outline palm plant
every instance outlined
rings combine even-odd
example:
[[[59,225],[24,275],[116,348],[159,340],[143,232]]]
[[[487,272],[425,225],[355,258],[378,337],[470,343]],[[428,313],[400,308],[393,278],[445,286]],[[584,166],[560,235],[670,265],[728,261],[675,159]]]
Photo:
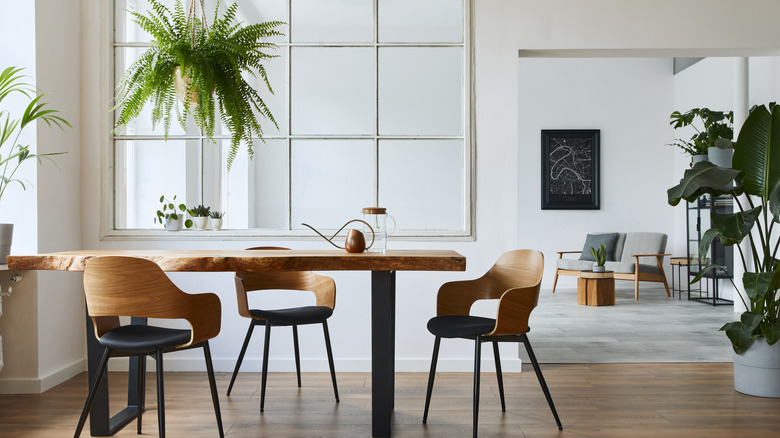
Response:
[[[117,129],[124,126],[138,116],[147,103],[152,103],[152,121],[156,127],[161,121],[167,138],[174,112],[183,128],[188,116],[192,115],[197,125],[209,140],[213,140],[216,112],[219,111],[221,121],[231,131],[231,141],[227,164],[229,170],[242,141],[246,145],[249,157],[253,157],[252,138],[262,139],[264,133],[257,117],[262,116],[277,126],[272,114],[257,91],[245,80],[244,74],[261,78],[269,92],[273,92],[263,63],[275,57],[263,52],[278,46],[263,39],[283,34],[273,28],[285,24],[279,20],[243,26],[240,22],[236,24],[237,3],[230,5],[220,18],[218,1],[211,27],[207,25],[204,12],[202,20],[196,17],[194,0],[189,14],[185,14],[181,1],[177,0],[172,11],[157,0],[149,0],[151,7],[148,16],[130,10],[134,21],[152,37],[152,46],[129,67],[120,80],[116,107],[119,111],[116,122]],[[193,102],[177,103],[177,93],[174,78],[175,74],[185,77],[185,91],[180,95],[193,97]]]
[[[47,103],[41,101],[44,95],[36,93],[32,86],[24,82],[21,68],[9,67],[0,72],[0,104],[7,97],[14,94],[22,94],[30,100],[20,118],[13,118],[10,111],[0,108],[0,201],[10,183],[18,183],[25,191],[27,186],[24,181],[14,176],[23,163],[31,158],[40,161],[62,153],[51,153],[35,154],[30,151],[30,145],[23,145],[18,143],[21,135],[27,126],[37,120],[43,121],[49,126],[56,126],[64,130],[65,126],[72,127],[67,121],[58,115],[59,110],[47,108]],[[10,144],[8,148],[3,149],[6,143]]]
[[[757,338],[763,337],[770,346],[780,340],[780,264],[777,258],[780,241],[773,233],[775,224],[780,222],[780,107],[772,103],[768,106],[755,107],[745,122],[738,136],[731,168],[722,168],[707,162],[698,163],[686,171],[679,185],[668,190],[668,200],[671,205],[677,205],[681,199],[692,202],[705,193],[714,196],[730,195],[741,211],[729,214],[711,214],[712,228],[703,235],[699,252],[701,259],[705,257],[714,239],[718,237],[723,245],[734,245],[739,252],[744,270],[742,285],[749,302],[740,296],[747,310],[741,315],[740,320],[726,324],[721,328],[731,341],[736,354],[743,354]],[[698,273],[693,282],[698,281],[709,271],[719,267],[710,265]],[[751,256],[747,256],[739,244],[746,239],[749,243],[748,248]]]

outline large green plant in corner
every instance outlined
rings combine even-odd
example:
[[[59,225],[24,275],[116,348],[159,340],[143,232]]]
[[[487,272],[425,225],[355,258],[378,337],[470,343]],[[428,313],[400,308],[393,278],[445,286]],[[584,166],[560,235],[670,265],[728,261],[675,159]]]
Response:
[[[198,0],[193,0],[187,14],[180,0],[176,0],[172,11],[157,0],[149,0],[151,8],[146,16],[130,10],[134,21],[152,37],[152,46],[122,75],[117,96],[117,130],[138,116],[147,103],[152,103],[152,119],[155,126],[162,122],[167,137],[174,113],[183,127],[188,116],[192,115],[198,127],[202,129],[208,139],[213,139],[215,122],[218,113],[222,123],[231,131],[231,143],[227,161],[229,169],[242,142],[246,145],[249,157],[253,157],[252,138],[262,139],[263,133],[258,117],[264,117],[276,126],[273,116],[258,92],[246,80],[245,75],[259,77],[271,93],[273,92],[263,63],[275,57],[263,51],[278,47],[264,39],[282,34],[274,28],[285,23],[276,21],[245,25],[236,22],[237,4],[233,2],[220,17],[218,1],[211,26],[207,23],[205,13],[198,19],[195,8]],[[183,97],[184,103],[178,100],[174,76],[184,77],[179,95]]]
[[[769,346],[775,344],[780,338],[780,300],[777,293],[780,288],[780,266],[777,255],[780,244],[774,229],[780,219],[780,107],[772,103],[768,106],[758,106],[753,109],[739,133],[732,162],[733,169],[718,167],[710,163],[702,162],[687,170],[680,184],[668,190],[668,202],[672,205],[677,205],[681,199],[692,202],[705,193],[715,196],[731,195],[740,211],[730,214],[712,214],[711,221],[713,227],[703,235],[699,253],[701,257],[705,256],[713,240],[718,237],[724,245],[735,245],[739,252],[745,272],[742,279],[742,287],[750,302],[744,302],[747,309],[741,316],[739,321],[728,323],[721,328],[732,342],[734,351],[738,354],[744,353],[757,337],[764,337]],[[749,243],[748,247],[751,257],[747,257],[740,245],[746,238]],[[717,267],[712,265],[701,271],[694,281],[698,281],[705,273]]]

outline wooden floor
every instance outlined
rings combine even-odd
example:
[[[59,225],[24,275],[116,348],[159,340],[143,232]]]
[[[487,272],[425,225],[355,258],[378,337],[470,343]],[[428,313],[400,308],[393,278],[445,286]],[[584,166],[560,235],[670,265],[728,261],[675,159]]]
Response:
[[[563,432],[558,431],[533,371],[505,375],[507,413],[501,413],[494,373],[483,373],[479,432],[484,437],[780,437],[780,399],[765,399],[738,394],[733,388],[732,363],[663,363],[654,364],[545,364],[543,370],[564,426]],[[370,435],[370,375],[366,373],[339,373],[338,378],[341,402],[335,403],[328,373],[304,373],[302,389],[296,388],[294,373],[271,373],[269,377],[265,413],[258,411],[260,377],[259,373],[241,373],[230,397],[224,395],[230,375],[224,372],[217,375],[226,436],[231,437],[366,437]],[[421,423],[427,375],[423,373],[397,373],[394,437],[471,437],[472,375],[468,373],[438,373],[428,424]],[[86,392],[86,372],[40,395],[0,395],[0,436],[5,438],[24,437],[67,437],[72,435]],[[171,437],[216,437],[217,432],[205,373],[166,373],[166,434]],[[154,374],[148,375],[147,411],[144,417],[144,436],[157,436],[157,418]],[[119,410],[126,385],[126,374],[111,372],[112,410]],[[135,438],[135,422],[114,436]]]

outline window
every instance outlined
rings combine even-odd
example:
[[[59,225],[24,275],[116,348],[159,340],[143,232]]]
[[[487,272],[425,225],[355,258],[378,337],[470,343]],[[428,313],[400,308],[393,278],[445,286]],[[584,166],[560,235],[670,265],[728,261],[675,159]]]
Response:
[[[266,65],[275,94],[263,93],[263,87],[257,87],[280,127],[276,129],[270,122],[263,124],[265,141],[255,141],[253,161],[242,150],[228,173],[224,163],[229,142],[226,127],[218,127],[214,142],[207,141],[193,124],[185,129],[173,125],[166,142],[161,127],[153,127],[149,110],[111,140],[113,204],[109,234],[115,236],[139,234],[138,230],[161,229],[152,221],[161,195],[174,196],[189,207],[201,204],[226,212],[224,233],[274,235],[310,234],[301,221],[323,229],[335,229],[351,218],[360,217],[362,207],[379,205],[387,208],[399,225],[396,236],[470,236],[472,232],[472,168],[470,48],[470,0],[242,0],[239,4],[240,21],[250,23],[274,20],[286,21],[285,36],[278,39],[277,58]],[[149,45],[149,37],[133,23],[127,10],[146,12],[147,0],[114,0],[114,77],[117,82],[122,73]],[[216,0],[206,0],[207,19],[212,20]]]

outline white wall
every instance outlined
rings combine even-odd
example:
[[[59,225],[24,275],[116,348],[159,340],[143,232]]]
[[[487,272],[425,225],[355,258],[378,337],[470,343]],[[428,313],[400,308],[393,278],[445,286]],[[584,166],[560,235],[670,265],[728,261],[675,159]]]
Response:
[[[664,145],[670,141],[670,130],[667,126],[667,119],[673,105],[673,83],[672,60],[668,58],[521,58],[518,63],[519,112],[518,116],[519,184],[520,201],[519,211],[521,235],[518,245],[541,249],[547,256],[544,284],[551,286],[555,272],[556,251],[581,250],[587,232],[620,232],[649,231],[673,234],[674,225],[663,182],[673,181],[672,150]],[[597,210],[541,210],[540,133],[541,129],[600,129],[601,142],[600,155],[601,208]],[[558,280],[561,286],[574,287],[575,278],[563,277]]]
[[[469,259],[466,273],[398,273],[398,370],[426,370],[433,342],[424,326],[434,311],[435,290],[445,281],[476,277],[486,270],[502,251],[517,247],[535,247],[545,250],[548,268],[544,283],[549,286],[555,250],[576,247],[597,222],[616,229],[666,229],[676,226],[671,208],[664,204],[665,190],[679,178],[672,171],[673,151],[664,147],[661,132],[643,132],[622,144],[630,135],[611,121],[575,120],[574,115],[560,122],[588,124],[603,129],[603,165],[603,211],[593,212],[593,221],[578,215],[582,229],[568,228],[571,238],[558,237],[565,214],[539,210],[539,168],[538,127],[524,127],[528,107],[522,106],[518,50],[566,50],[641,49],[656,53],[671,49],[687,53],[703,50],[780,47],[774,20],[780,13],[780,4],[770,0],[751,1],[752,8],[727,0],[628,2],[617,0],[476,0],[474,6],[477,168],[476,242],[404,242],[390,239],[389,248],[449,248],[461,252]],[[76,62],[60,64],[57,68],[68,70],[52,91],[67,95],[79,86],[81,165],[67,164],[63,174],[45,173],[38,182],[55,196],[67,196],[73,207],[66,207],[67,230],[80,221],[81,227],[70,238],[53,231],[47,250],[74,250],[72,238],[81,239],[75,246],[93,249],[126,248],[240,248],[256,245],[258,241],[201,242],[195,241],[99,241],[99,233],[103,208],[99,194],[109,122],[110,52],[104,46],[110,27],[107,2],[69,0],[68,5],[81,8],[81,55],[71,52]],[[338,371],[369,369],[369,273],[333,273],[338,285],[338,305],[330,323]],[[247,325],[236,314],[233,287],[229,274],[181,274],[171,276],[185,291],[217,291],[223,303],[223,328],[211,348],[218,370],[231,371]],[[637,154],[648,164],[641,175],[647,180],[640,199],[629,207],[648,213],[640,218],[630,213],[628,207],[617,207],[627,191],[608,187],[624,176],[618,157]],[[319,330],[302,330],[303,369],[327,370],[324,350]],[[442,369],[471,370],[472,345],[466,341],[452,341],[441,346]],[[272,341],[273,370],[293,370],[289,330],[280,329]],[[169,369],[203,369],[201,356],[196,350],[171,356]],[[245,369],[259,370],[261,339],[259,335],[252,346]],[[653,101],[639,103],[660,111],[663,105],[640,89],[646,85],[638,83],[633,95]],[[262,242],[300,248],[325,247],[321,242],[301,241]],[[519,365],[514,349],[503,347],[509,370]],[[50,273],[56,281],[78,282],[78,273]],[[62,36],[63,28],[55,26],[37,36],[53,40]],[[77,197],[54,185],[76,184],[81,179]],[[64,351],[51,358],[66,367],[71,357]],[[648,79],[659,66],[648,60],[652,72],[634,72]],[[48,308],[41,318],[55,317],[55,309]],[[671,105],[661,113],[662,130]],[[79,76],[79,85],[71,85],[71,73]],[[71,25],[64,25],[68,32],[77,32]],[[76,315],[73,322],[83,321],[83,315]],[[44,371],[57,366],[42,365]],[[588,92],[588,83],[579,91]],[[548,78],[536,78],[546,84]],[[654,191],[651,182],[658,181]]]

